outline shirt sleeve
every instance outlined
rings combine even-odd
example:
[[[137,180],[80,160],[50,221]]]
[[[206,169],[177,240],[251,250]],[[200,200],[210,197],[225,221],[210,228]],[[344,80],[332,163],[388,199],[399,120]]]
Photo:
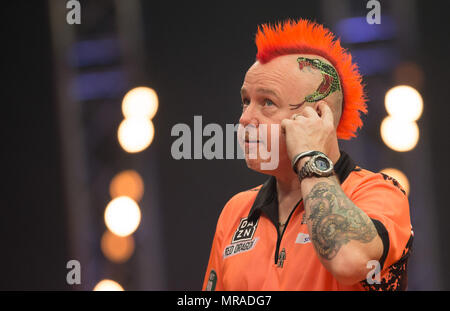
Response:
[[[204,278],[202,290],[205,291],[219,291],[224,290],[223,285],[223,251],[224,229],[228,220],[227,217],[228,211],[231,204],[232,198],[227,203],[223,209],[220,215],[217,223],[212,245],[208,264]]]
[[[399,261],[405,254],[408,250],[408,243],[412,234],[410,217],[409,202],[404,190],[396,180],[386,175],[380,174],[372,174],[363,178],[362,182],[353,190],[351,198],[354,204],[364,211],[372,220],[383,242],[384,251],[383,255],[380,259],[381,269],[386,268]]]
[[[222,281],[222,239],[222,235],[220,229],[219,231],[220,217],[213,240],[213,241],[206,273],[204,278],[202,290],[205,291],[218,291],[223,290]]]

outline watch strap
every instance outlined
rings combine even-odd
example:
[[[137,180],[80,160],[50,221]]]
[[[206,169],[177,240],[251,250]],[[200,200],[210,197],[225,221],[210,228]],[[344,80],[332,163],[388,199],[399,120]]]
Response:
[[[311,163],[310,165],[311,160],[308,160],[301,169],[299,173],[298,172],[298,177],[300,182],[305,178],[310,177],[314,174],[313,173],[310,167]]]

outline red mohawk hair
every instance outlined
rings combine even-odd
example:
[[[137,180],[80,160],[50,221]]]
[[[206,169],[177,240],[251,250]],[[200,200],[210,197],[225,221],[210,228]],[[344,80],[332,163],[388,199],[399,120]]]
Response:
[[[363,123],[360,116],[360,112],[367,113],[366,98],[362,83],[362,78],[358,71],[357,65],[352,62],[352,57],[340,44],[340,40],[335,38],[331,31],[319,24],[301,18],[298,22],[288,20],[284,22],[280,22],[273,26],[266,24],[261,25],[258,29],[255,40],[258,52],[256,57],[259,62],[263,64],[279,56],[291,54],[312,54],[324,57],[334,66],[339,75],[343,94],[343,105],[341,118],[337,130],[337,136],[341,139],[350,139],[356,136],[356,131],[362,127]]]

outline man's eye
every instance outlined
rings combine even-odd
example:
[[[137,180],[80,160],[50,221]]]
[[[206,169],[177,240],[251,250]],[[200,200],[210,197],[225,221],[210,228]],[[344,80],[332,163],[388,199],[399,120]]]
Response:
[[[274,102],[268,99],[267,98],[264,102],[265,105],[268,106],[275,106],[275,104],[273,103]]]
[[[242,102],[242,107],[245,107],[249,105],[250,104],[250,100],[246,99],[243,99]]]

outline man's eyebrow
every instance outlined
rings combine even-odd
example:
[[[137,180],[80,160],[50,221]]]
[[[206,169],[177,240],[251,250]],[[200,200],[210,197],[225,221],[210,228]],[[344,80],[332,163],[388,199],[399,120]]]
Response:
[[[255,91],[257,92],[265,94],[269,94],[275,96],[275,97],[279,98],[278,94],[273,90],[265,88],[259,88]],[[241,94],[244,95],[248,94],[247,93],[246,89],[244,88],[241,89]]]
[[[268,94],[272,95],[278,98],[278,94],[273,90],[265,88],[259,88],[255,91],[261,93]]]

